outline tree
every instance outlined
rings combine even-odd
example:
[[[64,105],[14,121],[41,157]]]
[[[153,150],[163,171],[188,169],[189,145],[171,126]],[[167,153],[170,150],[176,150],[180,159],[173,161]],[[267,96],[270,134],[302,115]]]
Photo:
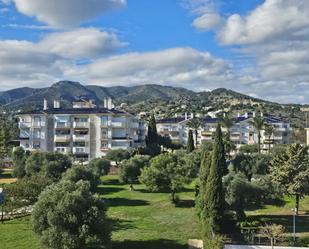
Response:
[[[138,177],[140,176],[141,172],[141,170],[149,164],[150,158],[151,157],[147,156],[137,155],[129,159],[125,160],[123,160],[120,164],[120,170],[119,175],[120,181],[124,183],[128,183],[132,184],[138,181]]]
[[[9,144],[10,138],[11,140],[9,126],[5,121],[7,120],[1,120],[0,131],[0,159],[1,161],[6,157],[8,156],[10,149]]]
[[[158,137],[156,125],[156,120],[154,114],[152,113],[149,121],[148,128],[147,136],[146,141],[147,145],[154,144],[158,143]]]
[[[258,145],[254,144],[253,145],[249,145],[245,144],[246,145],[242,145],[239,149],[239,153],[249,154],[258,153],[259,149],[258,151]]]
[[[25,169],[26,173],[27,176],[31,176],[38,173],[42,173],[48,178],[55,182],[60,180],[62,174],[68,169],[72,166],[72,162],[68,156],[57,152],[42,152],[36,151],[31,154],[26,161],[26,165]]]
[[[265,124],[265,129],[264,127],[265,135],[266,135],[268,139],[267,138],[268,142],[267,140],[268,146],[268,152],[270,155],[271,147],[271,138],[274,132],[274,128],[273,126],[269,124]]]
[[[262,152],[261,151],[261,130],[263,129],[264,125],[264,117],[260,116],[256,116],[254,117],[253,118],[253,119],[248,121],[248,123],[254,127],[258,134],[258,153]]]
[[[270,168],[270,172],[273,182],[277,183],[282,186],[286,193],[290,195],[294,195],[295,197],[297,214],[298,214],[300,198],[305,195],[309,194],[309,162],[308,147],[297,144],[291,144],[284,153],[276,155],[271,162]]]
[[[9,210],[11,210],[35,204],[38,198],[41,193],[46,187],[52,183],[51,181],[42,174],[39,173],[29,177],[27,176],[18,180],[16,183],[8,184],[5,186],[5,190],[7,197],[6,205]]]
[[[153,158],[150,162],[150,166],[143,169],[141,175],[139,179],[141,183],[145,184],[148,189],[153,192],[164,191],[170,191],[172,201],[175,202],[175,195],[183,186],[186,183],[190,180],[189,176],[190,172],[187,166],[182,159],[183,158],[171,153],[165,153],[157,156]]]
[[[190,129],[188,134],[187,147],[187,152],[189,153],[193,151],[194,150],[194,146],[193,133],[191,129]]]
[[[205,220],[207,217],[207,204],[206,187],[209,175],[209,173],[211,165],[211,152],[205,148],[203,148],[201,155],[201,162],[199,174],[199,194],[196,201],[196,206],[199,217],[201,220]]]
[[[272,158],[268,155],[258,154],[246,154],[240,153],[235,156],[235,157],[233,161],[233,166],[236,172],[240,172],[244,174],[247,178],[248,181],[250,181],[254,174],[255,175],[265,175],[269,173],[269,164]]]
[[[231,137],[230,130],[233,125],[234,125],[234,121],[232,117],[230,115],[226,115],[224,116],[220,116],[219,118],[221,125],[227,129],[227,133],[224,136],[225,151],[227,152],[228,156],[229,159],[230,157],[230,153],[233,148],[234,148],[233,143],[230,138]]]
[[[122,149],[114,149],[116,150],[111,150],[107,153],[105,157],[107,160],[114,161],[118,167],[120,161],[130,158],[128,157],[130,157],[130,153],[126,150]]]
[[[198,141],[198,130],[201,126],[202,124],[200,120],[197,118],[196,117],[192,118],[192,119],[188,121],[187,126],[192,129],[194,130],[195,136],[195,147],[197,147]]]
[[[90,185],[90,190],[94,193],[97,189],[98,184],[100,184],[100,176],[96,170],[94,170],[88,166],[76,165],[69,169],[63,174],[62,179],[63,180],[69,180],[67,181],[77,182],[81,180],[86,181],[88,181]]]
[[[226,171],[226,165],[224,147],[222,137],[221,125],[218,124],[215,137],[215,142],[211,156],[211,162],[207,179],[205,193],[205,205],[203,209],[202,222],[203,226],[207,227],[207,231],[212,234],[212,238],[222,230],[224,211],[224,195],[223,191],[222,178]]]
[[[105,205],[103,201],[91,193],[89,182],[81,181],[75,183],[71,181],[60,181],[59,183],[49,186],[40,196],[38,201],[35,205],[32,216],[33,231],[38,235],[43,246],[53,249],[57,249],[70,248],[74,249],[87,248],[109,248],[110,242],[110,230],[107,222]]]
[[[100,176],[103,175],[108,175],[108,174],[110,170],[111,165],[110,161],[104,158],[96,158],[92,160],[91,160],[88,165],[91,169],[93,169],[96,174]]]
[[[261,228],[260,231],[260,235],[263,236],[267,237],[270,240],[271,244],[271,248],[273,249],[276,242],[277,241],[282,239],[284,235],[285,230],[283,226],[281,225],[271,224],[267,224]]]
[[[23,147],[17,147],[13,150],[12,155],[12,159],[14,167],[14,174],[17,178],[21,179],[20,178],[24,177],[26,173],[25,169],[26,159],[26,153]]]

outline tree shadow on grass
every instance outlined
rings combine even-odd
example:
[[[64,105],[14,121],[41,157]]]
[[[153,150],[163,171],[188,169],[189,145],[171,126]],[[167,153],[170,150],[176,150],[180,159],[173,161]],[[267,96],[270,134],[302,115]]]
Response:
[[[134,228],[134,227],[131,223],[133,222],[129,220],[127,220],[116,218],[114,219],[111,219],[112,231],[114,231],[125,230]]]
[[[105,179],[102,181],[104,185],[126,185],[122,183],[118,180],[120,179],[106,179],[105,181]]]
[[[119,192],[125,190],[125,188],[121,187],[114,187],[106,186],[102,185],[104,186],[99,186],[97,189],[97,193],[103,195],[107,195]]]
[[[288,202],[282,199],[276,199],[274,200],[270,200],[268,201],[264,204],[257,204],[259,203],[249,205],[246,207],[246,211],[253,211],[261,209],[266,209],[266,205],[273,205],[279,207],[284,207],[287,203]]]
[[[250,220],[258,220],[262,223],[270,223],[279,224],[283,225],[288,232],[292,232],[293,230],[293,218],[292,214],[290,215],[262,215],[250,216]],[[296,217],[296,232],[299,233],[308,232],[309,230],[309,216],[307,215],[300,215]]]
[[[191,208],[195,206],[195,201],[193,200],[187,199],[185,200],[179,200],[176,204],[175,206],[179,208]]]
[[[126,206],[144,206],[149,205],[149,202],[144,200],[135,199],[131,199],[123,198],[115,197],[117,198],[106,198],[105,200],[107,204],[108,207]]]
[[[126,241],[118,242],[113,242],[113,249],[187,249],[187,245],[182,245],[174,241],[170,240],[156,240],[140,241],[136,241],[124,240]]]

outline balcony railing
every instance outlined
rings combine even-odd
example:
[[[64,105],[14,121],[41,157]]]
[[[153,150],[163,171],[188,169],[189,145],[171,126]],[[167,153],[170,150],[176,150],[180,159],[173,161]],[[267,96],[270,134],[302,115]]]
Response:
[[[56,122],[55,124],[55,128],[71,128],[71,123],[69,122]]]
[[[124,122],[112,122],[111,124],[113,128],[124,128],[126,125],[126,123]]]
[[[54,139],[56,141],[69,141],[71,139],[71,135],[63,134],[55,134]]]
[[[31,122],[20,122],[19,124],[19,128],[22,129],[29,129],[31,126]]]
[[[88,154],[90,150],[89,147],[74,147],[73,149],[73,153],[76,154]]]
[[[89,128],[89,122],[82,122],[76,121],[73,123],[73,127],[76,128]]]
[[[89,140],[89,135],[87,134],[74,134],[73,137],[73,141],[82,141]]]
[[[55,147],[54,150],[56,152],[65,153],[66,154],[71,152],[72,151],[70,147]]]
[[[33,128],[34,127],[41,128],[39,127],[44,127],[45,126],[45,122],[41,121],[37,122],[38,121],[32,123]]]

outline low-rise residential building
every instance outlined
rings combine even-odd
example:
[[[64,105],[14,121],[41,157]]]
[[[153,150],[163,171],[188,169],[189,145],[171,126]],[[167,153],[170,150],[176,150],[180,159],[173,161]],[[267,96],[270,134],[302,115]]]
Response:
[[[306,141],[308,147],[309,145],[309,128],[304,129],[306,130],[306,140],[307,142]]]
[[[84,100],[73,102],[73,108],[61,108],[59,101],[55,101],[53,108],[48,108],[46,100],[44,100],[44,109],[18,114],[20,134],[20,145],[28,150],[57,151],[62,153],[71,154],[78,160],[89,160],[103,156],[110,150],[115,149],[125,149],[132,150],[134,147],[145,146],[145,133],[146,133],[144,120],[138,118],[132,114],[114,109],[111,100],[104,101],[104,108],[97,107],[93,102]]]
[[[239,115],[235,118],[233,118],[233,125],[230,129],[230,138],[238,149],[242,145],[246,144],[250,145],[258,143],[258,133],[249,121],[253,119],[256,113],[247,113],[242,116]],[[265,123],[273,126],[274,130],[271,136],[266,135],[264,130],[261,131],[261,136],[262,148],[267,149],[269,143],[274,144],[289,144],[290,142],[292,128],[291,128],[289,123],[280,118],[269,115],[259,114],[263,116]],[[157,129],[159,134],[163,136],[168,137],[173,141],[183,143],[181,144],[186,144],[187,140],[187,135],[190,128],[187,123],[193,118],[189,118],[185,117],[162,119],[157,121]],[[197,142],[200,143],[213,140],[218,122],[220,122],[220,119],[211,117],[206,117],[204,118],[199,118],[201,125],[198,131]],[[226,128],[222,127],[223,132],[227,132]]]

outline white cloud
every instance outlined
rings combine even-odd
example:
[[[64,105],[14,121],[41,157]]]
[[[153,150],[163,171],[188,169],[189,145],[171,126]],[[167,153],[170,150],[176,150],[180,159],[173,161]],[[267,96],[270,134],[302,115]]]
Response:
[[[126,4],[126,0],[46,0],[48,1],[40,0],[0,0],[1,1],[7,4],[11,2],[15,4],[16,8],[19,12],[28,16],[34,16],[40,21],[54,27],[68,27],[77,26],[81,23],[86,21],[91,20],[100,15],[104,12],[124,7]]]
[[[197,30],[202,31],[207,31],[212,30],[217,28],[221,25],[222,21],[222,17],[219,14],[215,13],[206,13],[199,17],[194,20],[192,24]]]
[[[278,40],[303,39],[308,37],[309,31],[308,27],[309,25],[309,0],[267,0],[248,15],[243,17],[238,14],[231,15],[227,20],[225,25],[222,30],[219,31],[219,38],[222,43],[227,45],[240,44],[250,44]]]
[[[175,48],[155,52],[139,53],[130,53],[97,60],[91,64],[86,66],[77,66],[65,71],[65,75],[69,78],[77,79],[94,84],[115,85],[119,84],[132,85],[151,83],[176,85],[186,87],[193,89],[205,89],[210,87],[215,88],[218,84],[222,84],[222,82],[227,81],[231,78],[230,66],[223,60],[213,57],[208,52],[203,52],[189,48]]]
[[[99,57],[115,52],[119,48],[125,45],[125,43],[121,43],[118,39],[116,35],[112,33],[108,33],[94,28],[88,28],[86,29],[76,29],[72,31],[64,32],[56,32],[49,35],[44,38],[39,44],[42,48],[47,50],[52,53],[57,54],[69,59],[91,59]]]
[[[182,6],[190,11],[190,13],[197,17],[193,20],[192,25],[194,28],[200,31],[207,31],[214,30],[220,27],[223,21],[223,19],[219,13],[218,12],[218,4],[213,0],[182,0]]]

